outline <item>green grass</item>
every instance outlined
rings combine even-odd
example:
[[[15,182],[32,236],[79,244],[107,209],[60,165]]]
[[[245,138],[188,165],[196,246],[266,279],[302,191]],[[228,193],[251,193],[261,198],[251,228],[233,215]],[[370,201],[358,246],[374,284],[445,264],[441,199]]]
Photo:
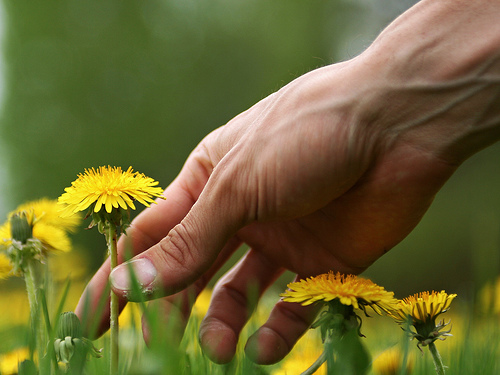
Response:
[[[237,354],[231,363],[224,365],[213,364],[203,353],[198,343],[198,327],[206,306],[195,305],[195,309],[186,327],[180,346],[176,340],[181,323],[174,318],[166,323],[158,311],[147,309],[147,321],[154,335],[148,347],[144,342],[139,317],[145,311],[146,303],[131,304],[121,320],[119,374],[183,374],[187,375],[266,374],[274,375],[289,374],[299,374],[310,366],[322,349],[319,334],[315,329],[303,337],[289,355],[279,363],[271,366],[258,366],[247,359],[242,351],[246,338],[262,324],[280,292],[275,290],[266,295],[253,317],[243,331]],[[479,313],[480,309],[470,301],[461,300],[459,296],[448,311],[439,317],[451,322],[453,336],[443,341],[435,341],[447,369],[446,374],[463,375],[479,374],[484,375],[496,375],[500,373],[500,315],[492,313]],[[374,361],[385,351],[398,349],[400,358],[407,356],[412,366],[411,372],[401,371],[393,374],[431,375],[436,373],[430,352],[426,346],[420,353],[415,341],[411,341],[401,328],[388,317],[366,317],[359,313],[363,318],[362,333],[367,336],[361,340]],[[109,333],[93,342],[97,348],[102,348],[102,358],[88,357],[83,372],[73,371],[60,363],[57,370],[52,359],[40,361],[40,374],[109,374]],[[31,334],[28,324],[6,324],[7,316],[0,326],[0,372],[4,365],[1,358],[6,354],[29,346]],[[57,304],[52,309],[47,305],[45,317],[43,313],[39,315],[41,324],[49,321],[53,330],[56,319],[64,304],[69,288],[63,287]],[[9,310],[7,301],[1,299],[0,311],[3,318]],[[372,369],[367,374],[376,375],[380,373]],[[55,337],[52,330],[47,337]],[[21,288],[18,293],[25,293]]]

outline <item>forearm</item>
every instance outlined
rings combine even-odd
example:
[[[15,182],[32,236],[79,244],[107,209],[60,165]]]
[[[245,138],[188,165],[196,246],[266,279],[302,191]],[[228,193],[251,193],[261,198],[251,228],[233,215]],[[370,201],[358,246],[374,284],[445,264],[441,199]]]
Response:
[[[393,141],[407,142],[434,154],[451,163],[459,163],[476,152],[500,139],[500,1],[424,0],[393,22],[355,62],[361,66],[361,70],[376,76],[366,84],[371,123],[380,125],[381,132]]]

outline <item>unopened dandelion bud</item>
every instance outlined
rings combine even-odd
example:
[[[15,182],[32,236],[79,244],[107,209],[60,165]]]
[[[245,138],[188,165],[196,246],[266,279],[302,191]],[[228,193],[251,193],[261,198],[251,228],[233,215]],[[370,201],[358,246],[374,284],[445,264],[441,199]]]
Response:
[[[64,339],[67,337],[76,338],[82,338],[82,331],[81,324],[79,319],[74,312],[63,312],[60,317],[57,335],[59,338]]]
[[[26,244],[27,240],[33,236],[32,231],[32,227],[28,221],[27,217],[25,212],[19,212],[11,216],[10,220],[11,230],[11,234],[13,239],[22,243],[22,244]]]
[[[69,363],[76,358],[83,358],[88,352],[95,357],[100,357],[101,350],[96,349],[93,345],[91,341],[82,335],[82,330],[80,321],[74,312],[65,312],[61,314],[57,331],[57,338],[54,342],[54,348],[58,361],[65,363]]]
[[[75,346],[81,342],[82,332],[80,321],[74,312],[66,312],[61,314],[57,332],[57,338],[54,343],[55,351],[59,361],[66,363],[69,363],[75,352]]]

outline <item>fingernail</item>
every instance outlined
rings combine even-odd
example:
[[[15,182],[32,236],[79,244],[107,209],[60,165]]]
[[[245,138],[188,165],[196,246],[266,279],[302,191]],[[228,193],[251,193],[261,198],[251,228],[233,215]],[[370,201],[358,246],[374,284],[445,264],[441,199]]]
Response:
[[[157,270],[149,259],[145,258],[133,260],[122,264],[114,269],[113,270],[110,275],[110,281],[114,289],[125,291],[131,291],[132,285],[130,272],[132,271],[141,289],[144,290],[150,289],[157,276]]]

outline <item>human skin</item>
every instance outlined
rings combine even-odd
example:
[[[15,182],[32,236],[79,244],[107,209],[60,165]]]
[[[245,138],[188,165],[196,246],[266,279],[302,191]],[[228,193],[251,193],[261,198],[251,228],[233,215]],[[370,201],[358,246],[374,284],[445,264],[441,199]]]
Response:
[[[191,307],[189,294],[196,296],[240,245],[246,243],[251,250],[215,285],[210,307],[200,326],[200,343],[206,354],[215,362],[226,363],[234,356],[238,336],[254,305],[249,303],[249,288],[260,296],[284,270],[291,270],[299,279],[330,271],[359,274],[408,235],[421,219],[438,191],[465,159],[500,139],[500,3],[496,1],[423,0],[390,24],[366,51],[351,60],[317,69],[298,78],[209,134],[191,153],[178,176],[164,192],[165,199],[138,215],[118,246],[121,260],[126,248],[134,251],[134,268],[147,296],[163,307],[166,319],[175,310],[187,318]],[[246,354],[258,364],[276,363],[286,355],[315,318],[316,309],[278,300],[265,324],[248,339]],[[75,312],[85,321],[85,300],[93,308],[105,290],[111,272],[107,260],[89,283]],[[133,297],[127,289],[128,267],[118,267],[111,276],[112,289],[125,300]],[[107,330],[109,313],[106,309],[103,314],[94,318],[100,322],[99,334]],[[145,326],[145,338],[152,334]]]

